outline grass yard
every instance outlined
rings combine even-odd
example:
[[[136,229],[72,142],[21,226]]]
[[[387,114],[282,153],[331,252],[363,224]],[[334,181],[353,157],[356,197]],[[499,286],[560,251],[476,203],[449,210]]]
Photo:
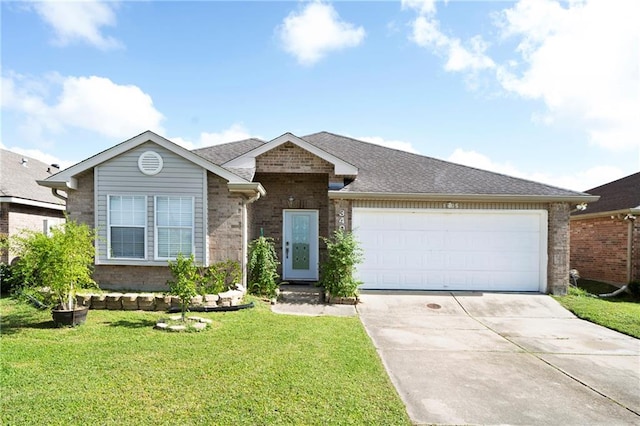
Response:
[[[1,424],[75,424],[268,425],[273,424],[336,425],[363,424],[390,425],[410,425],[409,419],[403,406],[358,318],[303,317],[272,314],[267,304],[257,301],[256,308],[233,312],[196,314],[214,320],[213,327],[202,332],[170,333],[151,329],[157,319],[167,314],[152,312],[91,310],[86,324],[77,328],[54,329],[49,311],[41,311],[4,297],[0,302],[1,323],[0,396]]]
[[[571,287],[568,296],[554,297],[559,303],[578,317],[640,339],[640,301],[627,294],[609,298],[599,298],[594,295],[612,292],[617,288],[607,284],[586,280],[579,280],[577,289]]]

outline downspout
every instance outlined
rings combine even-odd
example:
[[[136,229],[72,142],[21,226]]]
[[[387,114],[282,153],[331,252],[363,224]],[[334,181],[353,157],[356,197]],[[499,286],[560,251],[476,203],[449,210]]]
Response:
[[[52,195],[66,202],[68,198],[58,193],[58,189],[56,188],[51,188]]]
[[[258,200],[261,195],[259,191],[255,195],[243,201],[242,206],[242,285],[247,291],[247,272],[248,250],[248,221],[247,206],[252,203]]]
[[[633,241],[634,219],[631,219],[628,214],[627,218],[628,224],[628,229],[627,252],[627,283],[631,282],[632,278],[632,265]]]

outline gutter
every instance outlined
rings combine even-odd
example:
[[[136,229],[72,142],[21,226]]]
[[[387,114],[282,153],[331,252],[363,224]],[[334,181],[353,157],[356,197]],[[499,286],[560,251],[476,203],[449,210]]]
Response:
[[[490,202],[557,202],[580,203],[586,203],[598,201],[600,197],[592,195],[555,196],[541,195],[482,194],[453,194],[431,193],[389,193],[365,192],[327,191],[330,199],[371,200],[396,200],[419,201],[449,201]]]
[[[78,184],[76,178],[71,177],[68,181],[49,181],[48,179],[44,180],[35,180],[38,184],[45,187],[54,188],[65,191],[69,189],[76,190],[78,189]]]
[[[621,218],[627,215],[631,215],[640,216],[640,208],[629,208],[625,209],[607,211],[574,215],[571,215],[570,220],[576,220],[589,219],[601,217],[621,216]]]

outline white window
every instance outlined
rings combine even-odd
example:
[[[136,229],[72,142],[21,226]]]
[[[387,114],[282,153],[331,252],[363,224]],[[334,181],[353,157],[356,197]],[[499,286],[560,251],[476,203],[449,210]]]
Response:
[[[155,196],[155,233],[156,237],[155,241],[156,251],[155,255],[157,259],[174,259],[180,254],[188,256],[194,252],[194,197],[168,196]]]
[[[146,219],[147,215],[146,206],[147,204],[145,196],[134,196],[110,195],[108,198],[108,240],[109,248],[108,252],[110,258],[145,259],[146,247]]]

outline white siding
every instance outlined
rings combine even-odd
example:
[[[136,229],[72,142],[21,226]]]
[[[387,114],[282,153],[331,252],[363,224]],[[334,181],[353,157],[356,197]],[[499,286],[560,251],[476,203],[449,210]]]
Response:
[[[163,195],[186,196],[194,197],[194,242],[196,259],[203,264],[205,260],[205,202],[203,194],[206,193],[206,172],[199,166],[153,143],[149,142],[139,146],[134,149],[95,167],[96,225],[100,238],[98,244],[99,260],[95,263],[106,264],[152,265],[166,265],[166,261],[154,261],[154,196]],[[107,199],[108,195],[147,195],[147,261],[107,259]],[[138,159],[141,154],[149,150],[154,151],[162,156],[164,164],[162,171],[155,175],[145,175],[138,169]]]

